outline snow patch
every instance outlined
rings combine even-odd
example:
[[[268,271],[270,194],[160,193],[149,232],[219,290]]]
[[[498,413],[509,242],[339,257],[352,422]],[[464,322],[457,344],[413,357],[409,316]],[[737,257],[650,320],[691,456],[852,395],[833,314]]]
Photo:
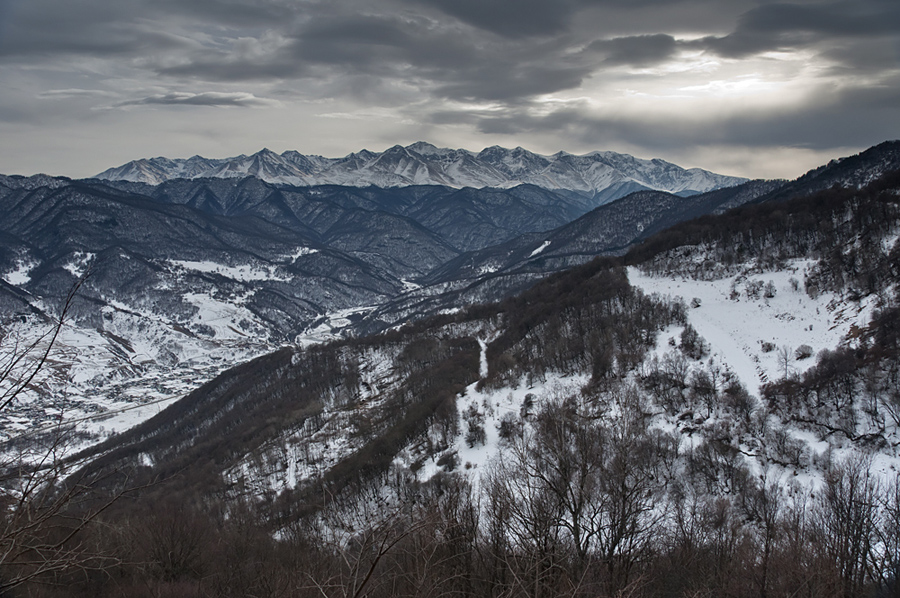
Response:
[[[487,343],[482,339],[478,339],[478,343],[480,348],[480,361],[479,374],[482,379],[486,378],[488,375],[489,369],[488,371],[487,348]]]
[[[27,284],[30,280],[30,272],[37,266],[37,262],[19,261],[16,265],[16,269],[9,272],[3,275],[3,279],[10,284],[14,286],[21,286]]]
[[[76,252],[72,254],[71,261],[65,264],[63,268],[70,272],[74,276],[77,278],[81,278],[88,269],[95,256],[95,254],[88,252]]]
[[[376,306],[365,306],[330,312],[323,316],[311,326],[294,338],[294,344],[300,347],[306,347],[334,340],[341,338],[343,330],[353,324],[354,317],[358,317],[375,310]]]
[[[301,257],[308,255],[314,254],[319,252],[319,250],[307,247],[299,247],[295,253],[285,258],[291,262],[295,261]]]
[[[279,276],[277,272],[279,266],[270,264],[265,266],[248,264],[231,266],[209,261],[192,261],[170,260],[170,264],[175,267],[210,274],[216,274],[242,282],[248,282],[264,280],[291,281],[290,277]],[[305,252],[301,250],[293,259],[315,251],[310,250]]]
[[[531,254],[527,257],[533,257],[539,254],[545,250],[551,243],[551,241],[544,241],[542,245],[531,252]]]
[[[403,284],[404,292],[409,292],[417,290],[423,287],[418,284],[401,278],[401,283]]]

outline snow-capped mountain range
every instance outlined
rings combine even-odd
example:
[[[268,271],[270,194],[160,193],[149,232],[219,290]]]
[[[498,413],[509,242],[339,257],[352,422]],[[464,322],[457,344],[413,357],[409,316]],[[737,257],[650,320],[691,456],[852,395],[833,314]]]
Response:
[[[579,156],[563,152],[548,156],[537,154],[520,147],[508,149],[493,145],[477,153],[462,149],[438,148],[424,141],[405,146],[396,145],[380,153],[362,150],[338,159],[304,155],[292,150],[280,154],[264,149],[254,154],[221,159],[210,159],[197,156],[186,159],[153,158],[136,160],[98,174],[96,178],[104,180],[120,180],[157,184],[176,178],[239,178],[254,176],[268,182],[302,186],[332,184],[361,187],[401,187],[415,185],[440,185],[457,188],[470,187],[510,188],[523,184],[532,184],[543,188],[571,190],[598,197],[598,205],[640,189],[649,189],[687,195],[740,184],[747,179],[716,174],[699,168],[686,169],[660,159],[647,160],[609,151],[598,151]]]

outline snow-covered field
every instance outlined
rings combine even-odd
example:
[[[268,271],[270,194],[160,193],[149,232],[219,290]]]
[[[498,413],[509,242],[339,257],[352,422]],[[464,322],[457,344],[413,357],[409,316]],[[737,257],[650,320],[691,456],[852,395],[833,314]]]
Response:
[[[815,355],[823,349],[833,349],[841,343],[853,326],[863,327],[868,324],[875,301],[873,297],[866,297],[858,304],[833,294],[821,294],[815,300],[804,292],[802,283],[804,271],[813,265],[813,261],[799,260],[790,263],[788,268],[757,275],[745,275],[708,281],[679,278],[650,276],[633,267],[628,269],[629,282],[647,294],[680,299],[687,304],[689,322],[709,344],[714,358],[737,374],[751,392],[756,393],[760,385],[784,377],[784,361],[779,359],[779,350],[787,348],[791,357],[788,367],[790,371],[801,371],[813,363]],[[805,344],[812,349],[811,359],[799,361],[793,357],[797,349]],[[774,290],[774,297],[766,297],[766,286],[771,282],[770,293]]]
[[[751,393],[758,396],[760,385],[801,373],[815,364],[817,353],[825,349],[832,350],[843,344],[853,329],[866,327],[878,302],[875,296],[864,297],[857,302],[833,293],[824,293],[813,298],[803,290],[803,274],[815,264],[811,260],[794,260],[785,269],[754,275],[740,275],[709,281],[678,277],[648,275],[633,267],[628,269],[629,282],[647,293],[684,301],[687,305],[688,321],[708,344],[711,359],[736,374]],[[784,428],[802,447],[810,462],[840,461],[854,453],[869,454],[872,459],[870,471],[881,476],[894,476],[900,469],[900,430],[888,423],[886,432],[889,442],[882,450],[873,452],[870,446],[856,446],[840,434],[824,437],[790,424]],[[810,465],[803,469],[790,468],[775,474],[794,479],[803,486],[813,487],[821,483],[823,473]],[[680,334],[681,328],[663,333],[656,349],[658,355]],[[803,345],[812,349],[810,356],[798,360],[796,350]],[[750,458],[747,463],[758,473],[765,469],[760,461]],[[783,424],[770,414],[769,419],[775,425]],[[774,296],[766,297],[766,285]]]

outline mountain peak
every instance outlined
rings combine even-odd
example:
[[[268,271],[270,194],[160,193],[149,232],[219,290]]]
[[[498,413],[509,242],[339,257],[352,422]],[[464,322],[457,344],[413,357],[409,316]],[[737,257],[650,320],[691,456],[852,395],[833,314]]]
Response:
[[[424,156],[437,155],[443,153],[441,150],[432,144],[421,141],[406,146],[406,149]]]

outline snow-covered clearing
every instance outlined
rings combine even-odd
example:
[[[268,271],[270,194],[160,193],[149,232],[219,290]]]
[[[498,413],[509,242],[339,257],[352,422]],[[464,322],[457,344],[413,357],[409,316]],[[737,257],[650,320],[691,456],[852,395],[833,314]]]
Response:
[[[216,274],[242,282],[249,282],[261,280],[275,280],[288,281],[290,277],[279,276],[277,265],[268,264],[264,266],[247,264],[231,266],[209,261],[189,261],[173,260],[169,263],[175,267],[211,274]],[[305,254],[301,251],[296,257]]]
[[[11,285],[18,286],[27,284],[30,280],[30,274],[33,268],[37,266],[36,262],[19,261],[16,265],[15,269],[3,274],[2,278]]]
[[[839,345],[853,326],[864,327],[870,319],[875,299],[869,296],[857,304],[833,294],[822,294],[813,299],[804,292],[802,285],[794,287],[812,261],[800,260],[792,263],[788,269],[761,274],[708,281],[679,278],[650,276],[633,267],[628,268],[629,282],[646,293],[681,299],[687,304],[689,322],[710,345],[712,357],[736,373],[752,393],[756,393],[760,385],[784,377],[784,362],[779,359],[779,350],[787,347],[792,358],[787,365],[791,371],[806,369],[814,360],[798,361],[792,357],[799,346],[808,345],[812,350],[812,356],[824,349],[833,349]],[[766,298],[764,289],[754,298],[753,288],[771,282],[775,297]]]
[[[334,340],[340,337],[342,330],[353,324],[354,317],[359,317],[374,310],[376,306],[364,306],[331,312],[326,314],[311,326],[294,338],[294,344],[302,348]]]
[[[74,252],[71,261],[64,265],[63,267],[75,277],[80,278],[84,275],[96,255],[92,253]]]
[[[440,454],[429,457],[417,472],[419,480],[428,480],[445,468],[437,463],[442,455],[456,454],[457,470],[464,472],[476,488],[489,465],[504,449],[504,441],[500,436],[501,420],[509,414],[519,417],[530,409],[536,410],[546,397],[578,393],[588,380],[588,376],[573,376],[551,375],[543,382],[529,386],[524,378],[515,387],[478,391],[477,383],[470,385],[457,401],[457,410],[459,414],[459,432],[451,446]],[[484,431],[484,440],[470,444],[465,439],[470,425],[480,425]],[[403,466],[409,466],[413,459],[410,455],[401,454],[394,463]]]

